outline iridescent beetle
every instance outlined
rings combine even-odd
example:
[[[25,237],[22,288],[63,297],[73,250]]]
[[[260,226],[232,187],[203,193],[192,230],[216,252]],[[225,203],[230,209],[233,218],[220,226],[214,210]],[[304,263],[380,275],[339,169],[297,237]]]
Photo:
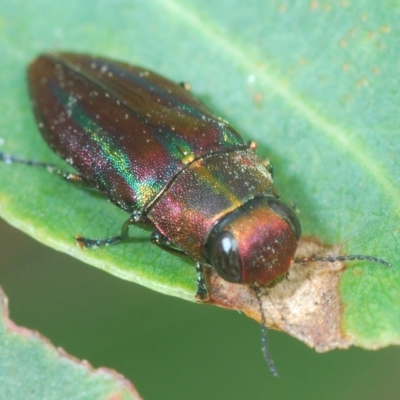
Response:
[[[221,277],[230,282],[253,285],[261,305],[258,285],[268,285],[287,273],[293,259],[301,233],[300,224],[293,209],[281,201],[273,183],[269,167],[254,154],[254,144],[246,144],[238,133],[224,120],[215,116],[182,85],[178,85],[148,70],[108,59],[69,53],[55,53],[40,56],[30,65],[28,75],[30,95],[39,128],[45,140],[55,152],[77,170],[79,174],[65,172],[50,164],[26,160],[0,153],[0,160],[42,167],[69,180],[88,184],[130,215],[118,236],[97,240],[77,237],[77,243],[82,247],[95,247],[114,244],[126,238],[131,224],[153,230],[150,240],[166,251],[195,260],[197,273],[197,298],[204,301],[208,299],[207,286],[203,274],[204,267],[214,268]],[[388,264],[381,260],[367,256],[325,257],[329,261],[358,258]],[[276,372],[266,348],[266,332],[263,326],[263,350],[272,372]]]

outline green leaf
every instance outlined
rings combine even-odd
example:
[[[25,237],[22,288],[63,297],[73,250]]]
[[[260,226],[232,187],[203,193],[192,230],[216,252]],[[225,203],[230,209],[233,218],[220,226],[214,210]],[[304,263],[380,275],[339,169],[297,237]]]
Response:
[[[3,142],[2,151],[33,159],[53,162],[64,168],[65,164],[48,149],[38,133],[30,110],[25,81],[25,71],[28,64],[38,53],[54,49],[93,53],[149,67],[176,81],[190,82],[194,93],[206,101],[215,112],[228,119],[245,137],[258,141],[260,155],[269,157],[274,165],[276,183],[284,199],[295,202],[299,209],[304,233],[326,243],[343,245],[342,254],[368,254],[386,259],[393,263],[392,269],[365,262],[350,263],[338,282],[335,296],[341,303],[339,328],[352,343],[372,348],[400,342],[400,301],[399,246],[400,192],[397,106],[399,102],[398,81],[398,6],[392,2],[360,1],[354,4],[344,0],[333,4],[314,1],[276,2],[255,1],[206,2],[198,0],[170,0],[98,2],[89,10],[76,0],[64,4],[44,0],[39,3],[20,0],[3,5],[0,24],[2,61],[0,79],[2,115],[0,133]],[[0,165],[0,212],[2,217],[42,242],[123,278],[165,293],[192,300],[195,289],[195,274],[191,264],[159,251],[147,241],[138,240],[105,249],[82,251],[74,245],[74,236],[103,237],[117,234],[127,215],[99,197],[37,169],[16,165]],[[133,229],[130,235],[144,239],[149,235]]]
[[[0,399],[38,399],[42,400],[71,399],[83,400],[96,399],[132,399],[141,400],[134,387],[128,380],[112,370],[102,368],[95,370],[87,361],[81,361],[70,356],[61,349],[57,349],[46,339],[36,332],[15,325],[8,317],[7,299],[0,287]]]

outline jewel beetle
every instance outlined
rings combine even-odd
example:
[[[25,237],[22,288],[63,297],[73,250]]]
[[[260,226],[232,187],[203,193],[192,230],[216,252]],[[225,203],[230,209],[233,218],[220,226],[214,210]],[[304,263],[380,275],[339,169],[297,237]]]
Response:
[[[260,303],[258,285],[269,285],[286,274],[293,260],[301,232],[300,223],[294,210],[282,201],[273,183],[270,166],[256,155],[254,142],[248,144],[228,122],[216,116],[206,108],[204,104],[192,95],[187,85],[176,84],[150,70],[103,58],[71,53],[51,53],[40,56],[29,65],[28,82],[32,105],[40,132],[49,146],[75,169],[78,173],[65,172],[50,164],[27,160],[0,153],[0,160],[41,167],[70,181],[87,185],[101,193],[111,202],[128,213],[129,217],[123,225],[119,235],[104,239],[75,238],[81,247],[90,248],[115,244],[127,238],[129,227],[133,225],[152,230],[151,241],[169,253],[193,259],[197,272],[197,299],[204,301],[208,298],[207,286],[203,274],[204,267],[213,268],[225,281],[253,285]],[[304,260],[298,262],[359,258],[389,264],[374,257],[356,255]],[[264,343],[264,354],[274,374],[275,370]]]
[[[215,116],[183,85],[176,84],[149,70],[102,58],[70,53],[55,53],[40,56],[28,68],[28,82],[32,105],[39,129],[49,146],[79,173],[63,175],[66,179],[83,182],[94,188],[130,215],[117,237],[96,240],[77,237],[78,244],[83,247],[95,247],[117,243],[127,237],[129,226],[134,225],[154,230],[150,240],[168,252],[194,259],[198,273],[197,298],[203,300],[207,298],[207,289],[202,273],[204,266],[213,267],[223,279],[231,282],[266,285],[287,272],[293,258],[301,232],[300,225],[295,212],[280,199],[267,166],[255,153],[253,146],[246,143],[235,129],[222,119]]]

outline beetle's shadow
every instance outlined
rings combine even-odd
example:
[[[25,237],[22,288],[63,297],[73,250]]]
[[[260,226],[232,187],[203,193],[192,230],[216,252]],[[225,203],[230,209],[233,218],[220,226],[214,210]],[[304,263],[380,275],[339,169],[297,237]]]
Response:
[[[121,243],[133,244],[146,243],[150,243],[150,234],[149,237],[142,237],[128,236],[128,238],[122,241],[124,242]]]

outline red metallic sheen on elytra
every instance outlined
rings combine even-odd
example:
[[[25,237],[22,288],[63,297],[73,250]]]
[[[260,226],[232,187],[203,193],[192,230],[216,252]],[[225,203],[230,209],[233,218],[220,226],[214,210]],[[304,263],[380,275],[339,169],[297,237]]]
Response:
[[[29,86],[34,110],[42,135],[53,150],[82,174],[86,180],[104,194],[111,201],[128,212],[142,209],[153,201],[183,167],[181,160],[185,154],[192,154],[198,158],[208,154],[245,146],[239,134],[223,120],[214,116],[203,104],[182,87],[146,69],[107,59],[67,53],[56,53],[41,56],[31,64],[28,73]]]

